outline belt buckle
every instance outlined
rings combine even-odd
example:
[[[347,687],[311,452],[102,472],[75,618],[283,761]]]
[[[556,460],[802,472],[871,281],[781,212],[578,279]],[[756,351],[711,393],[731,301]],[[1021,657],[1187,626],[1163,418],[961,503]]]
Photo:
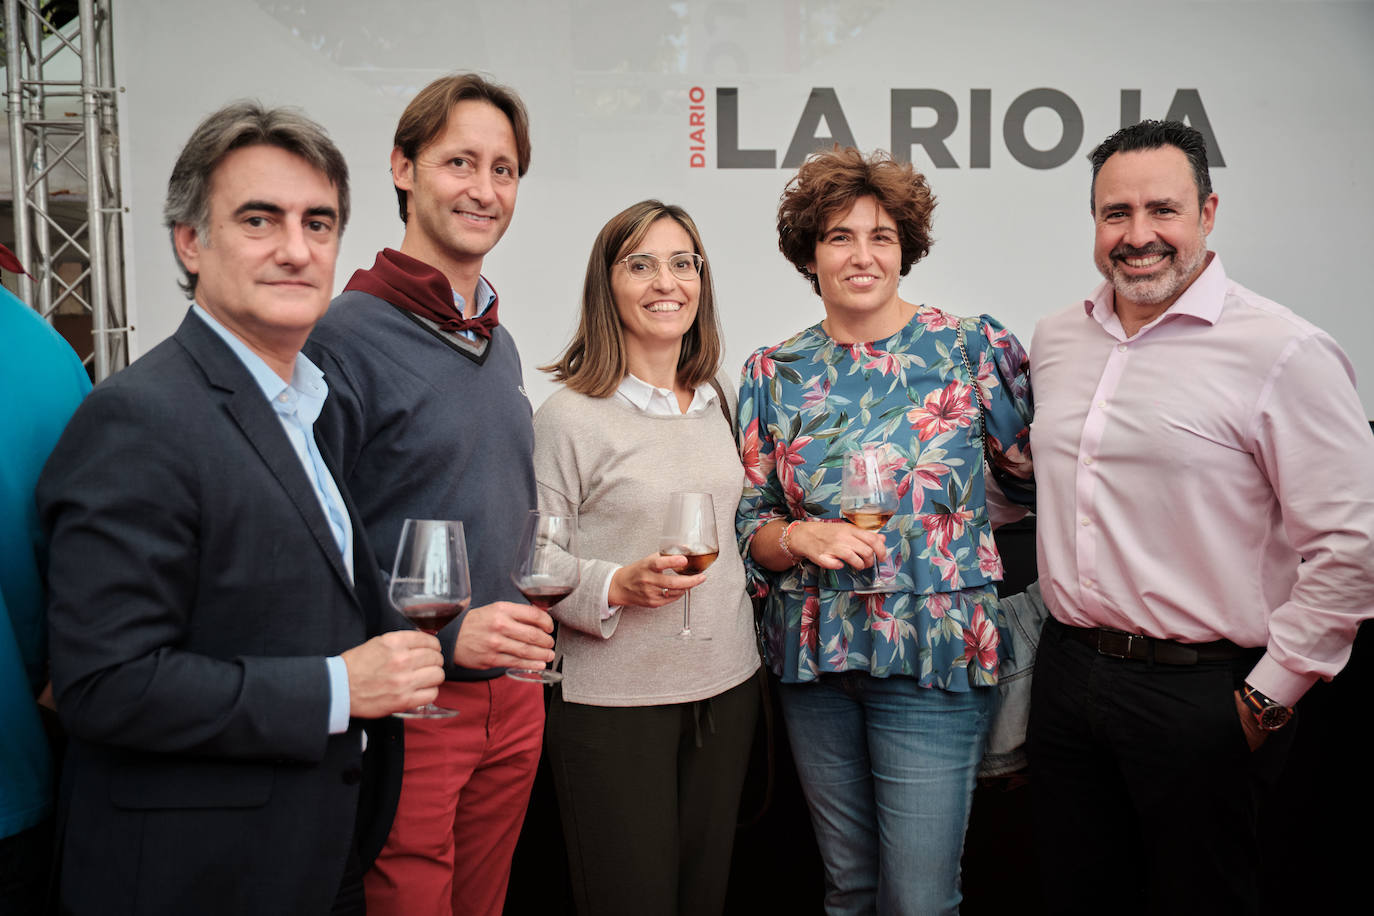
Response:
[[[1097,634],[1097,650],[1101,655],[1123,659],[1132,659],[1136,657],[1132,652],[1135,640],[1140,640],[1144,645],[1144,638],[1129,633],[1106,629],[1098,629]]]

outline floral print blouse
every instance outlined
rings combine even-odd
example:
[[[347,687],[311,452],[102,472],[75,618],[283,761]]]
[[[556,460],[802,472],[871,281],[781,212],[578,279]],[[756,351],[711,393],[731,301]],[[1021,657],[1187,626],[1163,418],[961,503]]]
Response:
[[[1028,432],[1032,411],[1027,356],[1017,339],[991,317],[962,318],[922,305],[909,324],[888,339],[856,344],[836,343],[816,324],[778,345],[757,350],[744,365],[737,413],[747,482],[737,516],[737,533],[752,593],[764,600],[762,620],[766,664],[787,683],[813,682],[823,672],[862,671],[880,677],[899,675],[917,678],[921,685],[957,691],[996,684],[1000,661],[1010,650],[993,583],[1003,574],[986,507],[979,412],[957,334],[962,324],[968,359],[984,401],[989,450],[1000,469],[1021,480],[1031,480]],[[844,454],[867,443],[882,443],[898,488],[899,508],[883,530],[889,554],[885,576],[896,575],[897,591],[886,594],[855,594],[848,569],[832,572],[807,563],[776,574],[749,558],[754,533],[774,519],[840,520],[839,495]]]

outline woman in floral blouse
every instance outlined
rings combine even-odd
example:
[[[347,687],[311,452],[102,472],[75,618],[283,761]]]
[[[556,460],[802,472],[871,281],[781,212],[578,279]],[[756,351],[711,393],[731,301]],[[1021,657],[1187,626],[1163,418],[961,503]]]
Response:
[[[991,317],[965,318],[900,298],[897,283],[930,250],[933,197],[923,175],[879,152],[866,159],[852,147],[808,159],[782,195],[778,213],[779,247],[823,300],[825,320],[751,356],[744,369],[738,412],[747,480],[736,523],[752,591],[766,599],[763,615],[767,663],[781,680],[780,695],[792,746],[825,865],[827,913],[956,913],[960,902],[959,863],[978,762],[982,754],[1006,633],[994,586],[1003,569],[991,533],[988,497],[1002,495],[983,471],[983,427],[974,387],[983,399],[988,450],[1007,480],[1030,480],[1027,433],[1032,411],[1025,353],[1016,339]],[[841,519],[838,496],[845,452],[881,442],[901,503],[882,532],[864,531]],[[877,558],[895,591],[861,595],[851,576]],[[1020,512],[996,499],[1006,521]]]

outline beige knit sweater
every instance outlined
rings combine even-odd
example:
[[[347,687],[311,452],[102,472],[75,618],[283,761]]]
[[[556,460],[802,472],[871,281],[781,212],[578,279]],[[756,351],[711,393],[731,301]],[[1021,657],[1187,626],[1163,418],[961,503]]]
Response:
[[[565,701],[602,706],[639,706],[687,702],[715,696],[747,680],[758,668],[751,604],[745,593],[743,565],[735,549],[734,520],[744,476],[731,431],[717,405],[695,416],[651,416],[615,397],[596,399],[563,388],[549,398],[535,414],[535,469],[541,510],[579,515],[579,552],[583,560],[580,586],[550,611],[560,622],[557,652],[561,657]],[[681,600],[655,610],[627,605],[602,621],[607,582],[617,565],[627,565],[657,550],[670,492],[678,489],[712,493],[721,552],[702,585],[692,591],[692,629],[709,641],[673,640],[683,621]]]

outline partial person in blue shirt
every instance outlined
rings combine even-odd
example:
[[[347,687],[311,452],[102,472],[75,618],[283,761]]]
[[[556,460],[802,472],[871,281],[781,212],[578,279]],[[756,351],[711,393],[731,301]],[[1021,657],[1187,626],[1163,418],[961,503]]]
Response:
[[[47,646],[41,569],[43,546],[33,493],[44,463],[70,417],[91,386],[81,360],[60,335],[7,289],[0,288],[0,456],[0,639],[0,809],[0,913],[13,914],[40,911],[46,887],[51,856],[51,818],[54,804],[53,761],[36,700],[48,682]]]

